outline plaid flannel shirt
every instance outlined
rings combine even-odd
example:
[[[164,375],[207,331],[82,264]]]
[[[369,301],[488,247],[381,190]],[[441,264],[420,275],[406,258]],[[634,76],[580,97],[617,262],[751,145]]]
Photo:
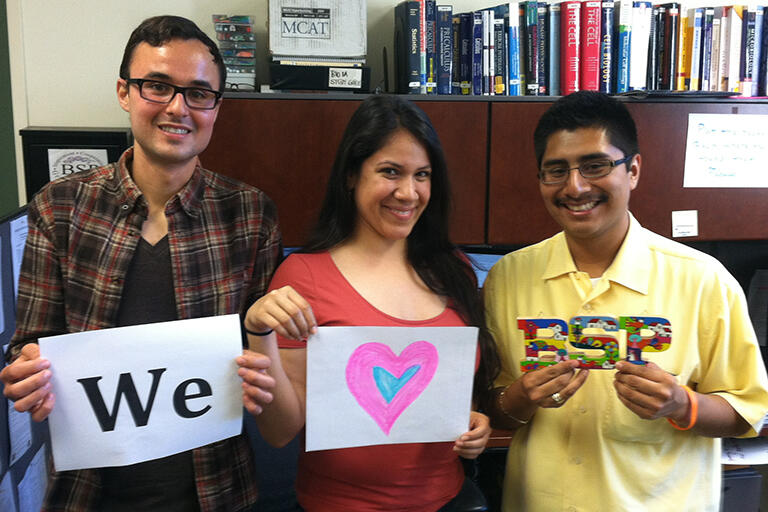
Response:
[[[116,322],[124,278],[141,235],[141,226],[147,215],[148,204],[129,174],[133,151],[129,148],[116,163],[73,175],[49,184],[28,204],[29,228],[19,282],[17,327],[8,356],[15,359],[23,345],[44,336],[114,327]],[[282,250],[275,206],[260,190],[197,167],[187,184],[165,205],[178,319],[184,319],[238,313],[265,292]],[[256,480],[249,443],[242,435],[193,450],[194,471],[201,511],[237,511],[256,503]],[[98,469],[52,473],[43,510],[78,511],[90,510],[98,503],[100,486]]]

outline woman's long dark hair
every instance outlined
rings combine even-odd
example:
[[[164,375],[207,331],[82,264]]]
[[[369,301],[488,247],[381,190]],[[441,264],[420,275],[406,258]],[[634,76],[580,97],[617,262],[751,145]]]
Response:
[[[360,172],[363,162],[386,144],[397,129],[404,129],[420,142],[428,154],[431,166],[431,193],[430,200],[407,239],[407,258],[425,284],[435,293],[449,298],[452,306],[467,324],[478,327],[482,361],[475,376],[474,399],[479,408],[485,409],[500,365],[493,340],[486,328],[482,302],[471,263],[450,240],[448,221],[451,208],[450,190],[445,159],[441,144],[429,119],[424,112],[411,102],[396,96],[376,95],[366,99],[354,113],[348,124],[337,152],[328,184],[326,195],[316,224],[311,232],[303,252],[318,252],[331,249],[344,241],[353,234],[357,220],[357,208],[349,185]]]

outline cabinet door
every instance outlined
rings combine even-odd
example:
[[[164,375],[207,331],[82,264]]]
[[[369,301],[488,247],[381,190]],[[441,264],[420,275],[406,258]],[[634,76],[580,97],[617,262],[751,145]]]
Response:
[[[445,153],[452,190],[453,210],[450,220],[451,236],[454,243],[461,244],[484,244],[485,238],[487,172],[488,102],[416,101],[417,105],[429,116],[441,141]]]
[[[640,181],[630,200],[630,209],[640,222],[650,229],[666,237],[672,237],[671,211],[680,210],[697,210],[699,236],[678,239],[682,241],[752,240],[768,238],[768,188],[683,188],[683,182],[689,113],[736,114],[742,115],[757,114],[768,114],[768,104],[746,101],[738,103],[733,102],[691,103],[631,103],[627,105],[637,124],[642,163]],[[764,164],[768,171],[768,161]]]
[[[333,101],[226,98],[222,104],[209,146],[200,158],[205,167],[257,187],[264,191],[277,205],[284,245],[288,247],[301,245],[320,208],[337,147],[347,123],[360,101]]]
[[[641,156],[641,174],[638,186],[631,194],[630,209],[643,226],[666,237],[672,237],[671,212],[678,210],[698,210],[699,237],[681,237],[681,241],[744,240],[768,238],[768,199],[768,188],[683,188],[688,121],[689,113],[748,114],[768,114],[768,104],[760,102],[644,102],[626,103],[636,122]],[[552,104],[548,102],[492,104],[488,243],[493,245],[530,244],[551,236],[560,229],[546,211],[539,194],[533,145],[533,132],[540,116]]]
[[[490,169],[488,236],[488,244],[495,245],[531,244],[555,234],[559,229],[544,207],[539,191],[536,161],[533,146],[533,132],[540,116],[550,106],[551,102],[511,102],[507,103],[493,103],[491,108]]]
[[[256,186],[265,192],[277,205],[285,246],[298,246],[302,244],[319,211],[338,144],[349,119],[360,103],[360,99],[340,100],[250,99],[226,98],[222,104],[210,144],[201,157],[204,167]],[[416,102],[430,117],[445,150],[454,196],[454,210],[451,220],[451,231],[455,243],[475,244],[484,243],[487,119],[488,105],[484,102]]]

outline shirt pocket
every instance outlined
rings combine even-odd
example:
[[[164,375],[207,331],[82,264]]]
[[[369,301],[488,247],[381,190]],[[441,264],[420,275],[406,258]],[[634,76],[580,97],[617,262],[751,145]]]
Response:
[[[661,444],[673,428],[664,418],[649,420],[643,419],[628,408],[619,400],[611,381],[611,391],[609,399],[605,403],[605,409],[601,420],[603,433],[606,437],[616,441],[651,444]],[[680,369],[673,364],[674,359],[663,352],[643,352],[643,360],[653,362],[666,371],[676,376],[680,374]]]

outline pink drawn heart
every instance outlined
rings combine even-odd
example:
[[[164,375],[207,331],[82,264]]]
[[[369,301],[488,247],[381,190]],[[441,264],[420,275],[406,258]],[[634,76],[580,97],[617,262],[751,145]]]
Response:
[[[438,353],[434,345],[425,341],[418,341],[411,344],[402,351],[397,357],[388,346],[381,343],[372,342],[361,345],[351,355],[346,368],[346,378],[348,387],[359,404],[376,422],[384,433],[388,436],[393,425],[397,419],[425,389],[433,377],[438,365]],[[382,382],[377,383],[376,375],[386,375],[386,380],[392,385],[392,389],[382,389]]]

